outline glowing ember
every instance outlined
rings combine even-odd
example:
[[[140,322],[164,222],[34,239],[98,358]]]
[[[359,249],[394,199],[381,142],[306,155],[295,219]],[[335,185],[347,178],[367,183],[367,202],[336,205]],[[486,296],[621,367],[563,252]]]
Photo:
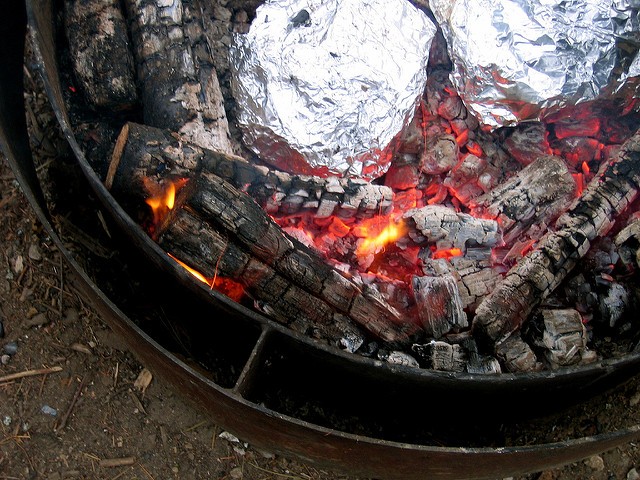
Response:
[[[229,279],[216,276],[212,278],[208,278],[198,271],[192,268],[171,254],[167,253],[169,257],[173,259],[177,263],[198,280],[206,284],[212,289],[214,288],[218,291],[226,295],[236,301],[240,301],[244,295],[244,287],[239,283]]]
[[[462,256],[463,254],[462,250],[459,248],[444,249],[438,250],[433,247],[432,250],[432,259],[449,259],[455,257]]]

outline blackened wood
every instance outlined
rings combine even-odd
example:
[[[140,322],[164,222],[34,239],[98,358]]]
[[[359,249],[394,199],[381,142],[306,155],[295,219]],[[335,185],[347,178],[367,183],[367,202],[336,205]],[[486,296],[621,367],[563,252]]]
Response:
[[[576,184],[565,163],[561,158],[545,154],[494,189],[471,202],[470,206],[474,215],[484,218],[493,218],[497,220],[503,230],[504,241],[508,244],[536,225],[549,224],[556,219],[559,214],[568,208],[575,196]]]
[[[586,359],[591,359],[587,351],[587,332],[582,322],[582,318],[579,312],[573,309],[544,309],[540,311],[544,325],[543,338],[543,343],[547,348],[545,354],[551,365],[556,368],[558,367],[576,364],[581,362],[584,354]]]
[[[542,370],[543,365],[538,360],[535,354],[529,345],[522,339],[518,333],[509,336],[496,344],[496,355],[500,360],[508,372],[529,372]]]
[[[125,0],[131,26],[131,33],[137,65],[138,79],[141,87],[144,123],[177,132],[195,144],[229,153],[233,151],[223,99],[212,54],[204,30],[203,6],[200,0]]]
[[[520,327],[530,314],[561,282],[587,252],[594,240],[608,232],[617,216],[636,198],[640,184],[640,134],[636,134],[621,147],[618,158],[608,164],[602,173],[595,178],[573,206],[557,220],[554,231],[547,234],[541,239],[536,248],[519,261],[491,293],[478,307],[473,322],[473,330],[485,343],[492,344]]]
[[[457,331],[468,326],[467,316],[464,311],[456,280],[451,274],[431,277],[425,276],[414,276],[412,280],[412,289],[418,310],[418,315],[428,335],[436,339],[453,330]]]
[[[137,100],[134,63],[127,32],[127,26],[118,0],[65,0],[65,29],[68,41],[73,69],[81,90],[89,104],[96,107],[107,107],[115,109],[123,109],[131,107]]]
[[[369,183],[361,180],[333,177],[324,178],[311,176],[292,175],[251,164],[241,157],[214,150],[207,149],[186,141],[169,131],[135,123],[129,123],[123,127],[115,147],[105,184],[110,189],[115,179],[126,179],[141,184],[142,177],[152,177],[158,180],[171,176],[191,176],[191,172],[200,170],[216,174],[251,196],[266,212],[274,216],[309,212],[319,219],[335,215],[345,218],[356,217],[369,217],[375,214],[386,214],[392,209],[393,193],[389,187]]]

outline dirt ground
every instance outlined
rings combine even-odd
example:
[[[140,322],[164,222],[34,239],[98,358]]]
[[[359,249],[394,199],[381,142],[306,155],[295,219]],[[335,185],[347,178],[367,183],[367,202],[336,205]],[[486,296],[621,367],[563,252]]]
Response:
[[[232,438],[179,396],[153,372],[148,372],[94,312],[89,302],[80,296],[59,253],[40,225],[20,190],[6,161],[1,158],[0,170],[0,479],[250,479],[353,479],[345,474],[320,470],[299,461],[272,455]],[[513,480],[637,479],[640,468],[640,450],[632,443],[562,468],[522,476]],[[575,432],[584,432],[585,415],[602,432],[615,426],[640,424],[640,382],[635,380],[581,409],[583,414],[575,416]],[[31,123],[34,149],[42,166],[55,161],[64,148],[43,94],[36,91],[36,82],[27,82],[28,115]]]

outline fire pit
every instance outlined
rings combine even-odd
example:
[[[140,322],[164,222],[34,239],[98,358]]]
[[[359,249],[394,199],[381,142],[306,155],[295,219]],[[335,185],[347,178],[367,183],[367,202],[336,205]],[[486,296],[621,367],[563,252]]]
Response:
[[[434,371],[407,366],[406,358],[393,348],[412,342],[416,335],[415,324],[401,325],[380,313],[392,311],[365,289],[353,290],[356,299],[342,313],[352,320],[370,315],[382,324],[368,328],[385,346],[388,353],[371,358],[343,351],[325,343],[337,340],[347,351],[361,340],[348,323],[316,327],[322,342],[306,336],[310,327],[302,324],[300,334],[222,295],[208,285],[216,276],[216,265],[208,272],[204,260],[197,270],[204,275],[205,283],[194,282],[191,274],[169,256],[122,208],[133,198],[133,206],[144,190],[122,189],[131,194],[117,202],[86,160],[87,152],[78,143],[70,122],[56,67],[51,4],[47,2],[32,2],[29,13],[50,98],[85,176],[122,231],[145,254],[142,263],[170,282],[167,292],[217,313],[213,325],[200,327],[224,336],[218,347],[229,354],[225,375],[212,381],[190,369],[143,333],[84,276],[97,303],[103,308],[114,329],[124,335],[144,360],[182,386],[186,394],[206,406],[220,423],[253,442],[369,474],[411,478],[431,474],[446,478],[480,478],[529,470],[587,455],[635,435],[635,430],[557,445],[504,449],[478,448],[499,443],[497,425],[509,411],[521,418],[556,411],[627,378],[636,368],[638,354],[629,353],[617,358],[551,371],[492,375],[455,371]],[[146,149],[174,142],[167,134],[143,127],[132,122],[118,135],[116,165],[104,174],[112,177],[111,188],[116,193],[119,184],[141,180],[135,174],[138,164],[126,163],[137,139],[144,138]],[[234,210],[225,210],[222,216],[204,193],[216,187],[216,176],[205,174],[177,190],[178,205],[190,204],[187,212],[205,212],[237,226]],[[245,212],[255,212],[263,237],[255,238],[255,231],[239,229],[237,234],[258,246],[252,253],[261,263],[254,271],[264,273],[272,250],[269,242],[282,246],[276,224],[268,222],[223,182],[220,194],[231,194]],[[187,238],[167,235],[165,220],[173,215],[153,222],[150,236],[193,253]],[[465,412],[471,397],[476,401],[473,407],[483,418],[469,422],[455,416],[434,420],[433,411]],[[436,208],[414,215],[411,228],[423,234],[433,215],[445,215]],[[260,297],[262,290],[251,291],[277,319],[279,315],[278,295]],[[424,321],[434,338],[449,332],[449,327],[431,318]],[[558,168],[553,158],[543,157],[542,174],[531,174],[545,177]],[[426,354],[432,368],[439,360],[439,343],[431,344]],[[207,168],[219,160],[223,172],[229,156],[205,156]],[[489,242],[492,230],[481,221],[460,230],[482,228]],[[403,404],[403,411],[380,415],[386,405]],[[301,265],[316,259],[312,256],[289,258],[291,265]],[[488,365],[482,345],[477,352],[477,365]],[[322,299],[341,309],[337,293]],[[149,155],[160,166],[177,167],[156,155]],[[314,263],[312,269],[334,275],[326,266]],[[223,237],[218,242],[222,253],[231,248]],[[451,352],[441,355],[452,364],[459,363]],[[461,214],[454,217],[458,225],[465,225],[467,218]],[[353,286],[336,276],[330,282]],[[461,445],[478,447],[469,451],[453,448]],[[412,170],[412,164],[399,164],[397,168]],[[292,293],[286,308],[299,299]],[[455,244],[445,256],[455,257]],[[133,174],[117,173],[122,166]],[[386,361],[396,355],[400,364]],[[522,357],[517,357],[514,365],[522,364]],[[295,251],[305,253],[309,249],[301,247]],[[426,446],[445,444],[451,448]],[[494,208],[490,201],[482,208]],[[231,197],[222,197],[228,206]],[[207,237],[217,232],[208,230]]]

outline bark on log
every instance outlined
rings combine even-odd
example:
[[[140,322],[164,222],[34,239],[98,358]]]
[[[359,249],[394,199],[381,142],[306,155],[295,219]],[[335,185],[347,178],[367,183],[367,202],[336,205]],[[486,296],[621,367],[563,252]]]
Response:
[[[124,109],[132,106],[137,100],[137,96],[133,56],[130,49],[126,23],[118,0],[66,0],[65,5],[65,29],[69,45],[73,69],[81,90],[90,104],[97,107],[107,107],[115,109]]]
[[[556,221],[555,232],[550,232],[541,239],[536,248],[524,257],[511,269],[493,292],[477,307],[472,329],[479,339],[491,344],[519,328],[532,312],[562,281],[589,249],[592,241],[608,232],[617,216],[636,198],[640,187],[640,132],[636,134],[621,147],[618,158],[608,164],[602,173],[593,180],[574,205]]]
[[[497,220],[502,229],[505,243],[509,244],[534,226],[543,224],[547,225],[554,221],[561,212],[568,208],[575,195],[576,184],[564,161],[560,158],[548,155],[539,158],[502,184],[484,195],[471,202],[470,206],[474,215],[484,218],[492,218]]]
[[[130,122],[123,129],[118,139],[106,180],[106,186],[118,190],[119,186],[113,180],[126,179],[142,185],[142,177],[153,177],[158,179],[168,176],[190,176],[192,172],[201,171],[213,173],[229,182],[249,195],[268,213],[274,216],[307,212],[319,218],[325,218],[334,215],[344,218],[369,216],[388,213],[392,209],[393,192],[389,187],[374,185],[360,180],[331,177],[327,178],[293,175],[250,164],[241,157],[203,148],[181,139],[168,131]]]
[[[224,103],[210,47],[204,32],[204,15],[201,0],[124,0],[132,26],[131,32],[138,69],[138,78],[142,91],[142,101],[145,123],[161,128],[166,128],[179,133],[192,142],[203,147],[233,153]]]

